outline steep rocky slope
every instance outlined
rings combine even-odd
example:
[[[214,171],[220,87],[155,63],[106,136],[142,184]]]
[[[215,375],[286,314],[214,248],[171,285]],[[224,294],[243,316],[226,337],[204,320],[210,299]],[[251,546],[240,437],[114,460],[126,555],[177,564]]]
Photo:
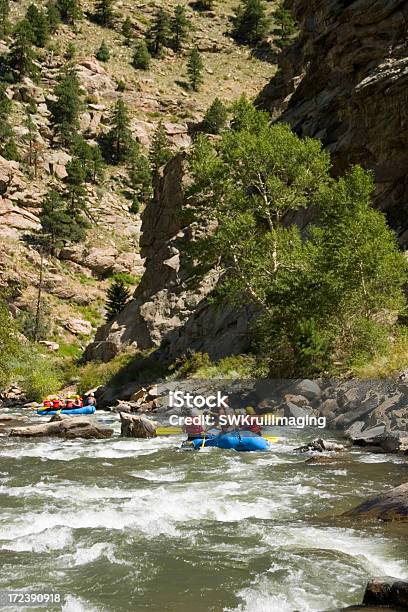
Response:
[[[278,73],[263,90],[257,100],[258,105],[268,110],[281,121],[288,122],[300,135],[320,138],[331,153],[335,172],[342,173],[351,163],[358,163],[374,171],[376,183],[375,204],[386,212],[392,226],[398,233],[402,245],[408,244],[408,99],[408,0],[289,0],[285,3],[293,10],[301,30],[298,40],[280,56]]]
[[[266,83],[271,71],[271,65],[253,56],[249,50],[236,44],[229,35],[231,14],[236,1],[216,2],[214,11],[198,11],[187,1],[175,2],[164,0],[142,3],[125,0],[116,3],[116,16],[113,28],[103,28],[92,19],[95,2],[84,0],[84,17],[74,28],[64,25],[60,26],[45,50],[40,50],[38,64],[41,76],[36,84],[27,78],[8,87],[7,94],[13,101],[12,122],[22,162],[13,162],[0,158],[0,287],[7,288],[15,312],[31,312],[35,303],[39,276],[40,258],[36,250],[26,244],[22,237],[40,228],[38,216],[43,198],[49,188],[60,186],[66,174],[66,165],[70,159],[70,152],[54,143],[49,107],[59,71],[66,62],[66,53],[69,43],[76,47],[75,65],[84,94],[84,103],[80,118],[80,131],[90,144],[107,129],[112,106],[120,96],[129,107],[132,133],[146,151],[159,120],[163,121],[170,142],[175,152],[190,146],[189,124],[200,119],[216,95],[229,102],[245,91],[251,97]],[[125,192],[125,169],[107,166],[104,181],[97,185],[87,185],[87,199],[93,222],[84,245],[68,245],[56,257],[47,257],[44,262],[45,273],[44,302],[53,314],[53,323],[47,338],[69,343],[89,339],[103,320],[105,294],[111,275],[124,271],[137,279],[145,271],[139,245],[141,221],[139,214],[132,214]],[[179,56],[168,48],[161,60],[153,60],[148,71],[135,70],[131,64],[133,47],[126,45],[120,29],[127,16],[133,21],[135,41],[146,32],[158,7],[173,11],[176,4],[184,4],[192,29],[184,50]],[[32,117],[38,130],[39,162],[36,177],[28,166],[25,118],[25,106],[34,102],[37,110]],[[186,68],[188,51],[194,43],[202,53],[204,61],[204,83],[198,94],[188,89]],[[24,14],[31,1],[10,2],[12,25]],[[104,39],[111,50],[110,60],[102,65],[94,55]],[[0,54],[7,54],[12,39],[6,37],[0,44]],[[68,320],[81,320],[77,333],[68,330]],[[38,0],[35,4],[45,8],[47,0]]]
[[[185,261],[183,241],[190,238],[195,229],[183,223],[182,209],[185,203],[183,193],[184,170],[183,155],[179,153],[156,179],[155,196],[142,215],[141,255],[145,258],[145,272],[132,300],[114,321],[99,329],[93,342],[87,347],[85,358],[105,361],[110,359],[128,345],[142,350],[160,346],[159,358],[169,361],[189,350],[207,352],[213,360],[228,355],[244,351],[248,345],[247,326],[251,312],[250,308],[237,312],[232,308],[218,307],[207,300],[219,277],[217,271],[212,272],[203,280],[198,288],[189,286],[189,267]]]

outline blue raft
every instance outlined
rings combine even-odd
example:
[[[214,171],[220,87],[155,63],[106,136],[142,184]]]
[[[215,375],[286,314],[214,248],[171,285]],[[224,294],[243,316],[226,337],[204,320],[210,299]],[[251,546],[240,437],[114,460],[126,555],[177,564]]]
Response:
[[[35,412],[39,415],[44,416],[59,414],[70,415],[87,415],[94,414],[96,410],[95,406],[84,406],[84,407],[68,409],[52,410],[38,410]]]
[[[205,447],[215,447],[223,449],[234,450],[242,452],[261,451],[266,451],[270,449],[269,441],[261,436],[245,431],[235,431],[208,437],[205,439],[203,445],[203,438],[198,438],[192,441],[188,444],[193,445],[195,451]]]

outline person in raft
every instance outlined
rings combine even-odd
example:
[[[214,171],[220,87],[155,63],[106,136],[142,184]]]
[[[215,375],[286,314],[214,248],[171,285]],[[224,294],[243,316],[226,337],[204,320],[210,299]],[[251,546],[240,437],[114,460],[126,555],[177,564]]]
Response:
[[[241,426],[241,430],[245,431],[249,431],[257,435],[262,435],[262,428],[258,421],[258,416],[255,411],[253,407],[249,406],[246,409],[246,416],[247,414],[246,422]]]
[[[183,424],[183,430],[187,435],[187,440],[189,441],[194,440],[199,438],[201,439],[205,434],[206,430],[204,426],[203,416],[201,412],[196,408],[192,408],[191,413],[191,417],[202,417],[199,419],[197,418],[197,424]]]
[[[95,396],[93,392],[92,392],[88,394],[86,402],[86,406],[94,406],[96,409],[96,401]]]
[[[74,401],[72,397],[68,397],[65,402],[65,408],[68,409],[73,409],[74,407]]]
[[[230,417],[234,417],[236,411],[230,405],[229,398],[224,400],[226,407],[220,406],[218,410],[218,424],[221,429],[221,433],[226,433],[238,430],[237,429],[237,426],[233,421],[229,422],[228,419]],[[227,417],[220,423],[219,421],[221,416]],[[224,421],[227,420],[226,424]]]
[[[79,408],[83,407],[83,403],[82,398],[78,395],[76,395],[74,401],[74,408]]]
[[[52,409],[55,410],[60,410],[62,407],[63,409],[63,404],[59,397],[55,397],[52,401]]]

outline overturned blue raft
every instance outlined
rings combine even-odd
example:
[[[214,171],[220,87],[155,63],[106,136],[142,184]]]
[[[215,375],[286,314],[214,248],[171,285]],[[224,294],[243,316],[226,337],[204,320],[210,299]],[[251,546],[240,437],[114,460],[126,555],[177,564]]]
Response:
[[[97,409],[93,406],[86,406],[78,408],[67,409],[53,410],[55,409],[48,410],[40,409],[36,411],[38,415],[44,416],[51,415],[59,414],[70,415],[87,415],[94,414]]]
[[[205,447],[215,447],[223,449],[233,450],[242,452],[261,451],[266,451],[270,449],[269,441],[261,436],[245,431],[236,431],[203,438],[198,438],[187,443],[192,448],[195,450]]]

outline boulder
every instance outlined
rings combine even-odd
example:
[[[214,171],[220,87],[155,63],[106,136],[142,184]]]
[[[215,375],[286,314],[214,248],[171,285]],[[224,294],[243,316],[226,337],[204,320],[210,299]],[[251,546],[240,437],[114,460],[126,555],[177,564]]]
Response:
[[[97,426],[94,421],[88,418],[80,417],[71,417],[64,415],[54,415],[49,422],[22,427],[17,427],[10,430],[8,435],[11,437],[34,438],[38,437],[53,436],[69,439],[76,438],[110,438],[113,434],[113,430],[108,428]]]
[[[49,350],[52,352],[58,351],[59,349],[59,345],[57,342],[42,340],[38,343],[44,346]]]
[[[295,391],[298,395],[304,396],[306,398],[310,401],[315,401],[319,399],[321,395],[321,389],[317,383],[308,379],[306,379],[296,384]]]
[[[314,451],[321,452],[325,451],[332,452],[340,452],[345,450],[345,446],[341,444],[332,441],[328,441],[321,438],[317,438],[303,446],[296,448],[294,452],[307,452]]]
[[[408,483],[406,483],[373,497],[359,505],[355,508],[344,513],[342,516],[359,518],[374,519],[385,521],[399,521],[408,522]]]
[[[85,335],[89,336],[92,332],[92,327],[91,323],[83,319],[71,318],[64,320],[63,322],[64,327],[74,335]]]
[[[397,581],[392,578],[382,578],[378,579],[373,579],[367,584],[363,600],[363,604],[367,605],[396,606],[402,609],[408,610],[408,581]]]
[[[141,415],[133,415],[120,412],[121,426],[121,437],[145,438],[143,439],[156,437],[156,433],[157,423]]]
[[[308,407],[302,407],[295,404],[291,402],[287,402],[281,406],[284,411],[284,416],[290,418],[304,418],[315,413],[312,408]]]
[[[284,401],[285,403],[289,403],[289,402],[298,406],[305,407],[309,404],[307,399],[303,396],[302,395],[286,394],[284,397]]]

